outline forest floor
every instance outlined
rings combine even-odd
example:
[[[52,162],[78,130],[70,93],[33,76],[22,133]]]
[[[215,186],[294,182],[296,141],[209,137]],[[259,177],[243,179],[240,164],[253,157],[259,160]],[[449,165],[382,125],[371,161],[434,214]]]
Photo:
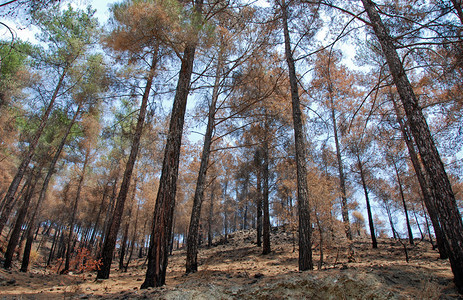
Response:
[[[452,274],[448,260],[440,260],[437,251],[433,250],[429,242],[416,240],[416,244],[408,247],[409,262],[405,262],[405,253],[402,244],[391,239],[379,239],[378,249],[372,249],[369,239],[356,239],[351,246],[340,244],[333,245],[324,251],[324,263],[319,270],[298,272],[298,251],[293,252],[293,235],[280,229],[272,234],[272,253],[263,256],[260,249],[255,246],[255,231],[242,231],[230,235],[227,243],[208,248],[200,248],[198,259],[199,263],[199,272],[185,276],[185,250],[175,250],[170,258],[165,286],[140,290],[146,271],[145,259],[134,260],[125,273],[112,268],[109,280],[96,280],[95,272],[78,274],[59,275],[51,269],[44,269],[39,260],[31,269],[29,273],[18,273],[18,265],[8,271],[0,269],[0,299],[179,299],[434,299],[463,299],[456,291],[452,278]],[[314,249],[314,264],[319,261],[319,249]]]

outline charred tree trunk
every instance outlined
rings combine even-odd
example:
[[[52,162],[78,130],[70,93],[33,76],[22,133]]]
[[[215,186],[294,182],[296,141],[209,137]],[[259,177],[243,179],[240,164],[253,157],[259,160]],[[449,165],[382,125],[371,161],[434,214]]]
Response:
[[[270,236],[270,226],[269,203],[269,149],[268,138],[269,130],[268,125],[268,121],[266,118],[265,123],[265,134],[266,136],[263,145],[263,162],[262,166],[263,184],[262,198],[263,202],[263,239],[262,254],[265,255],[271,253]]]
[[[431,189],[434,197],[435,205],[447,247],[446,247],[454,277],[454,281],[460,293],[463,293],[463,222],[457,206],[454,194],[443,164],[416,96],[405,72],[402,62],[397,53],[394,41],[390,35],[388,30],[383,23],[374,2],[370,0],[362,0],[363,5],[368,15],[374,31],[380,43],[390,71],[396,87],[402,101],[407,118],[408,124],[417,146],[426,172],[430,178]],[[428,211],[433,208],[428,206]]]
[[[398,238],[397,233],[395,229],[392,217],[392,215],[389,203],[388,204],[386,200],[384,200],[383,199],[386,210],[388,218],[391,228],[393,234],[393,238],[396,240]]]
[[[430,227],[430,225],[427,216],[426,210],[422,201],[422,207],[426,224],[426,227],[427,231],[430,241],[431,244],[433,249],[434,249],[438,246],[436,245],[435,245],[433,241],[431,232]]]
[[[123,237],[121,243],[120,251],[119,264],[119,271],[123,271],[124,269],[124,260],[126,252],[130,225],[133,207],[133,203],[135,199],[137,186],[138,178],[136,178],[134,183],[133,186],[133,190],[131,200],[130,200],[128,213],[126,217],[126,220],[124,228]]]
[[[392,162],[396,175],[402,202],[406,219],[407,228],[408,234],[409,242],[412,246],[414,244],[413,237],[413,235],[410,223],[408,211],[407,206],[405,200],[402,184],[397,166],[396,161],[392,157]]]
[[[30,260],[30,254],[32,249],[33,237],[33,228],[34,226],[32,221],[31,223],[27,229],[26,233],[27,233],[26,243],[25,245],[23,257],[21,266],[20,271],[23,272],[27,272]]]
[[[425,234],[423,232],[419,223],[419,221],[417,217],[416,211],[414,209],[413,212],[415,220],[416,223],[421,236],[421,240],[422,242],[425,238]]]
[[[216,104],[219,96],[219,92],[221,77],[223,66],[223,51],[222,48],[219,52],[217,64],[215,72],[215,81],[213,89],[211,103],[209,107],[208,121],[205,135],[203,148],[200,165],[194,197],[192,211],[190,220],[187,240],[186,271],[187,274],[197,272],[198,267],[197,263],[198,243],[198,232],[201,213],[201,209],[204,196],[204,192],[206,185],[206,174],[208,166],[211,149],[212,139],[215,123]]]
[[[372,242],[372,248],[377,248],[377,241],[375,232],[373,218],[370,203],[366,181],[365,175],[362,162],[361,161],[360,157],[357,152],[357,155],[356,153],[358,167],[360,174],[361,180],[364,191],[365,198],[366,202],[368,217],[370,231]]]
[[[64,69],[62,73],[56,86],[50,101],[42,117],[38,128],[29,144],[28,149],[23,158],[15,176],[13,179],[3,200],[4,206],[0,219],[0,236],[10,215],[11,211],[13,207],[14,197],[26,170],[33,156],[40,137],[45,127],[53,107],[56,99],[61,88],[66,74],[67,69]]]
[[[78,185],[77,187],[76,196],[74,200],[72,213],[69,225],[69,231],[68,235],[65,262],[65,266],[61,273],[63,274],[68,272],[70,267],[70,261],[72,250],[73,235],[77,210],[84,179],[85,177],[85,173],[89,159],[90,151],[88,148],[86,152],[81,175],[79,179]]]
[[[346,182],[344,172],[342,158],[341,153],[341,149],[339,141],[337,124],[334,105],[333,97],[330,96],[331,114],[334,136],[336,151],[336,156],[338,168],[340,189],[341,195],[341,210],[344,226],[346,237],[350,240],[352,240],[352,235],[350,226],[348,206],[347,203]],[[330,88],[330,95],[331,93],[331,86]]]
[[[323,249],[324,243],[323,236],[323,232],[318,215],[319,214],[315,213],[316,223],[318,228],[319,234],[319,239],[320,255],[320,259],[317,268],[319,271],[322,267],[324,262],[324,254]]]
[[[423,196],[423,200],[427,208],[436,236],[436,240],[441,260],[448,258],[446,245],[437,213],[437,209],[435,209],[435,204],[436,202],[433,198],[433,194],[431,191],[432,186],[429,181],[430,179],[423,167],[415,150],[415,146],[413,142],[408,128],[404,122],[397,104],[392,94],[390,95],[396,112],[397,120],[401,129],[402,135],[408,149],[410,158],[416,174],[421,190]]]
[[[148,254],[148,266],[144,282],[140,288],[160,286],[164,285],[168,260],[168,246],[171,239],[173,215],[175,204],[176,186],[178,175],[178,171],[180,150],[187,100],[190,89],[191,78],[196,47],[199,32],[197,32],[192,42],[186,44],[183,55],[176,93],[173,106],[167,140],[158,192],[156,201],[149,249]],[[196,0],[194,9],[198,16],[202,13],[203,0]]]
[[[91,236],[88,244],[90,252],[91,251],[92,251],[94,243],[95,243],[95,238],[99,223],[103,209],[104,203],[107,196],[109,187],[109,183],[107,184],[106,184],[104,188],[101,202],[99,206],[99,210],[95,221]]]
[[[121,221],[123,214],[125,203],[129,189],[130,182],[137,157],[144,125],[148,100],[157,63],[158,57],[158,49],[156,45],[153,55],[149,73],[143,95],[136,127],[133,138],[131,150],[125,169],[121,185],[113,215],[109,224],[105,238],[101,254],[102,264],[97,274],[97,278],[102,279],[108,279],[109,277],[113,254]]]
[[[370,0],[362,0],[363,5],[367,13],[374,31],[380,43],[395,85],[402,101],[407,118],[408,125],[418,148],[426,172],[430,179],[431,188],[440,223],[445,240],[447,253],[449,257],[454,277],[454,281],[460,293],[463,293],[463,223],[455,198],[452,188],[443,164],[438,152],[427,123],[412,87],[408,78],[396,49],[394,42],[388,30],[384,25],[378,12],[375,3]],[[428,211],[433,209],[433,207],[428,207]]]
[[[24,196],[23,202],[17,214],[16,220],[14,226],[12,230],[6,251],[4,257],[5,258],[3,266],[6,269],[10,269],[12,262],[14,253],[19,241],[21,230],[21,226],[23,225],[33,194],[36,184],[40,176],[40,170],[36,171],[34,167],[29,176],[26,183],[27,187],[27,190]]]
[[[301,106],[299,97],[295,65],[292,53],[288,25],[287,6],[284,0],[281,1],[283,31],[284,29],[285,51],[286,60],[288,65],[292,104],[292,110],[294,129],[296,154],[298,203],[299,221],[299,271],[313,270],[312,249],[312,225],[310,219],[309,194],[307,179],[306,160],[306,147],[304,138],[302,114],[300,106]]]
[[[138,222],[140,206],[139,202],[137,205],[137,209],[135,217],[135,224],[134,222],[132,237],[130,246],[129,255],[125,266],[124,271],[127,272],[128,266],[130,262],[133,255],[134,250],[134,246],[136,242],[137,238]]]
[[[208,247],[210,248],[212,246],[213,236],[212,228],[214,208],[215,187],[215,186],[214,182],[211,187],[210,198],[210,202],[208,218]]]
[[[106,212],[105,219],[103,225],[102,235],[98,244],[98,250],[100,259],[101,257],[101,251],[103,243],[106,239],[107,230],[109,226],[114,209],[114,203],[116,199],[117,195],[118,181],[119,180],[118,175],[115,176],[112,188],[112,190],[110,198]]]
[[[224,231],[224,239],[226,243],[228,239],[229,228],[228,221],[228,175],[229,175],[227,171],[222,197],[223,197],[223,209],[224,221],[223,225]]]
[[[261,156],[261,152],[260,148],[258,148],[255,153],[254,160],[254,162],[256,170],[257,186],[256,205],[256,218],[257,226],[256,224],[257,232],[257,246],[260,247],[262,246],[262,175],[261,160],[262,160]]]
[[[53,239],[52,245],[50,249],[50,251],[47,262],[47,267],[50,266],[51,263],[54,257],[54,253],[55,253],[58,242],[59,236],[60,236],[61,228],[60,226],[57,226],[56,230],[55,228],[55,233]]]

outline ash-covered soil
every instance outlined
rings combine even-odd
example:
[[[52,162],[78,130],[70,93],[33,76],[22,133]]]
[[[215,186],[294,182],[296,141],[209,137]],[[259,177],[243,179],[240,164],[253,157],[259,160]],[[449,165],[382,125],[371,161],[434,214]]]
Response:
[[[268,255],[263,255],[255,243],[255,231],[250,230],[237,232],[229,236],[227,243],[221,243],[210,248],[200,248],[199,257],[199,272],[185,276],[185,250],[176,250],[170,258],[165,287],[140,290],[146,270],[145,259],[135,260],[125,273],[112,268],[110,279],[95,281],[95,273],[59,275],[51,269],[44,269],[40,260],[34,265],[29,273],[19,273],[17,265],[9,271],[0,269],[0,299],[258,299],[463,299],[457,292],[452,281],[453,277],[448,260],[440,260],[437,251],[433,250],[429,242],[416,240],[416,245],[408,247],[409,262],[406,262],[403,244],[391,239],[379,239],[379,249],[372,249],[368,239],[355,239],[351,245],[345,241],[338,243],[331,242],[324,250],[324,263],[319,265],[320,253],[318,245],[314,245],[314,271],[299,272],[297,245],[294,252],[293,235],[282,229],[272,232],[272,252]]]

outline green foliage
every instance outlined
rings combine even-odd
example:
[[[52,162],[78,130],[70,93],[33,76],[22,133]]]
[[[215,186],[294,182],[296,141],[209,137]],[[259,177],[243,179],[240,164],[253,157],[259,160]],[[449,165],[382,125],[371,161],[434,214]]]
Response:
[[[57,5],[49,9],[36,12],[33,15],[36,25],[43,31],[38,37],[42,42],[46,43],[47,47],[40,55],[43,61],[49,64],[65,67],[69,67],[79,56],[83,54],[87,46],[97,42],[98,26],[98,22],[94,15],[95,11],[89,6],[85,11],[73,8],[69,5],[67,9],[62,12]]]
[[[32,48],[30,44],[19,40],[12,43],[3,41],[0,42],[0,80],[2,81],[7,80],[15,76],[17,72],[24,68],[27,64],[27,60],[28,54]]]
[[[110,83],[107,67],[105,66],[103,56],[100,54],[93,54],[88,56],[84,62],[74,67],[71,71],[71,77],[74,82],[76,82],[72,91],[72,96],[75,103],[86,103],[91,106],[97,104],[97,100],[100,94],[107,90]]]
[[[22,89],[22,88],[28,80],[28,74],[27,67],[29,63],[28,60],[28,55],[33,47],[28,43],[19,40],[11,43],[3,41],[0,42],[0,107],[7,103],[14,94]]]

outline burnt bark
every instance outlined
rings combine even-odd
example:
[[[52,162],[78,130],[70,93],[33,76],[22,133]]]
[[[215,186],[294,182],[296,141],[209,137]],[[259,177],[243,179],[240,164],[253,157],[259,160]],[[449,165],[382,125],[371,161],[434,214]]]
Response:
[[[200,165],[194,197],[193,204],[188,233],[187,240],[186,269],[186,274],[197,272],[198,266],[197,260],[198,246],[198,234],[202,203],[204,198],[204,192],[206,185],[206,176],[209,160],[211,150],[212,138],[215,125],[215,120],[216,106],[219,95],[219,90],[222,70],[223,68],[223,50],[221,49],[219,53],[216,69],[215,80],[212,95],[211,103],[209,107],[208,119]]]
[[[254,162],[256,170],[256,181],[257,186],[256,205],[256,220],[257,224],[256,226],[257,236],[257,240],[256,242],[258,247],[262,247],[262,175],[261,160],[262,160],[261,156],[261,152],[260,148],[258,148],[255,153],[254,160]]]
[[[107,196],[109,187],[109,181],[105,186],[104,188],[101,202],[99,206],[99,210],[96,218],[92,232],[88,245],[90,252],[93,248],[93,246],[95,242],[96,231],[97,231],[104,205],[105,200]]]
[[[128,266],[130,262],[133,255],[134,250],[134,246],[136,242],[137,238],[138,224],[139,213],[140,207],[140,203],[137,204],[137,209],[135,219],[135,224],[134,222],[132,237],[130,246],[129,255],[125,265],[124,271],[127,272]]]
[[[187,100],[189,93],[195,53],[198,36],[198,31],[192,42],[187,43],[184,50],[178,82],[175,95],[166,145],[162,169],[156,201],[148,255],[148,266],[144,282],[140,288],[160,286],[164,285],[165,281],[169,250],[169,243],[171,239],[173,215],[175,204],[176,186],[178,175],[178,171],[181,143]],[[198,16],[202,13],[203,0],[197,0],[194,9]]]
[[[313,270],[312,247],[312,225],[310,219],[309,194],[307,179],[306,160],[306,148],[304,137],[302,115],[298,89],[296,73],[294,59],[292,54],[289,30],[288,25],[287,6],[284,0],[280,2],[281,4],[285,46],[285,55],[289,71],[289,76],[292,104],[292,111],[294,128],[296,155],[297,177],[297,193],[298,201],[299,223],[299,271]]]
[[[412,246],[414,244],[413,237],[413,235],[410,223],[408,211],[405,199],[402,183],[399,173],[396,161],[392,157],[392,163],[395,171],[399,189],[399,191],[401,198],[403,206],[406,219],[406,223],[407,227],[409,242]]]
[[[210,247],[212,246],[213,236],[212,228],[213,218],[214,208],[215,188],[215,184],[213,183],[211,187],[210,196],[210,204],[209,208],[208,221],[207,220],[208,226],[208,247]]]
[[[396,87],[401,99],[406,114],[409,127],[419,151],[426,172],[430,179],[431,188],[443,234],[447,246],[450,262],[454,276],[454,281],[460,293],[463,293],[463,222],[457,206],[454,194],[443,164],[416,96],[408,79],[401,61],[397,53],[393,40],[383,23],[376,8],[376,4],[370,0],[362,0],[364,7],[368,14],[374,31],[380,43]]]
[[[138,178],[136,178],[133,185],[133,190],[129,205],[129,209],[126,217],[124,229],[123,236],[121,243],[120,251],[119,264],[119,271],[123,271],[124,269],[124,259],[126,254],[126,250],[128,246],[127,244],[128,240],[130,223],[131,223],[131,219],[133,207],[133,203],[135,200]]]
[[[11,267],[13,258],[14,252],[18,244],[19,238],[20,238],[21,228],[24,222],[33,194],[36,184],[39,178],[40,171],[32,170],[30,173],[26,182],[27,188],[26,192],[23,197],[24,198],[21,206],[18,211],[15,223],[10,236],[6,251],[4,257],[5,259],[3,265],[4,269],[8,269]]]
[[[395,85],[400,96],[407,118],[408,125],[413,136],[418,149],[425,169],[430,179],[431,189],[434,197],[435,205],[447,247],[446,247],[454,277],[454,281],[460,293],[463,293],[463,222],[457,206],[454,194],[443,164],[416,96],[409,81],[400,58],[398,56],[394,42],[388,30],[383,23],[374,2],[370,0],[362,0],[363,5],[368,15],[374,31],[381,45],[383,54],[386,60]]]
[[[54,235],[53,237],[52,246],[51,246],[46,266],[49,267],[54,257],[54,253],[55,253],[59,238],[61,230],[61,226],[56,226]]]
[[[333,96],[330,96],[331,114],[335,143],[337,164],[338,166],[339,179],[339,183],[341,195],[341,208],[342,220],[343,220],[346,237],[350,240],[352,240],[352,234],[350,226],[348,207],[347,203],[346,182],[343,165],[341,153],[341,149],[338,134],[338,130],[335,111]],[[331,95],[331,86],[329,91]]]
[[[393,234],[393,238],[396,239],[398,238],[397,233],[395,229],[392,217],[392,215],[389,203],[388,204],[387,200],[384,200],[384,203],[386,210],[388,218],[391,228]]]
[[[265,139],[263,143],[262,153],[263,153],[262,175],[263,179],[262,199],[263,217],[263,222],[262,231],[263,235],[262,254],[265,255],[271,253],[270,234],[270,226],[269,203],[269,147],[268,138],[269,130],[268,125],[268,121],[266,118],[265,123]]]
[[[67,244],[65,262],[65,266],[61,273],[63,274],[68,272],[70,267],[70,261],[72,249],[73,235],[75,223],[76,216],[78,208],[78,205],[85,175],[85,173],[89,159],[90,151],[89,149],[86,149],[86,152],[82,170],[82,174],[80,176],[77,188],[76,194],[73,205],[72,213],[69,225],[69,231],[67,240]]]
[[[429,182],[429,177],[423,167],[415,150],[415,146],[406,123],[404,122],[397,104],[392,94],[391,95],[391,99],[393,103],[397,118],[397,121],[401,129],[402,135],[408,149],[410,158],[416,174],[421,190],[423,196],[423,200],[427,208],[436,237],[436,241],[440,256],[441,259],[448,259],[446,245],[438,218],[437,211],[435,208],[435,201],[433,198],[433,194],[431,191],[432,186]]]
[[[364,191],[365,198],[367,209],[370,233],[372,242],[372,248],[377,248],[377,241],[374,226],[373,218],[371,208],[368,191],[366,180],[365,172],[364,171],[363,164],[358,153],[356,153],[357,162],[357,166],[359,170],[362,184]]]
[[[112,186],[112,190],[108,205],[108,207],[106,211],[105,219],[103,224],[102,235],[99,241],[97,249],[100,259],[101,257],[101,251],[103,244],[106,239],[106,236],[111,219],[113,214],[115,201],[117,196],[118,183],[119,179],[119,174],[117,174],[113,177],[114,182]]]

